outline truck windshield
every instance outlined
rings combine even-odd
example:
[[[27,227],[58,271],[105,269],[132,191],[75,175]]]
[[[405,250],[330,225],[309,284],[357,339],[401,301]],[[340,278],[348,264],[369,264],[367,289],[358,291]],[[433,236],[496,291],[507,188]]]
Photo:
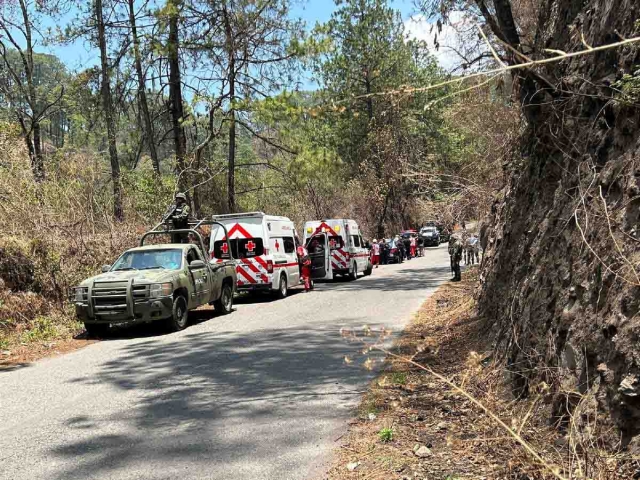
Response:
[[[178,249],[160,249],[156,250],[130,251],[124,253],[116,262],[110,271],[135,270],[147,270],[156,269],[177,270],[181,268],[182,262],[182,250]]]
[[[214,244],[213,256],[219,259],[229,258],[229,249],[230,247],[234,258],[249,258],[264,255],[264,248],[263,239],[259,238],[243,238],[241,239],[232,239],[228,242],[225,240],[216,241]]]

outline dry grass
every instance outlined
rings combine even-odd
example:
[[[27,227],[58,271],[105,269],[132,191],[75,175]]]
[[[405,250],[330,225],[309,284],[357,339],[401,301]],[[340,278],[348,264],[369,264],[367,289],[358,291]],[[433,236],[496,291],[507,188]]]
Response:
[[[58,151],[47,160],[47,178],[40,186],[34,182],[27,155],[20,141],[0,132],[0,241],[0,363],[17,362],[49,354],[52,344],[65,345],[75,336],[82,332],[82,326],[75,320],[72,309],[66,299],[70,287],[99,272],[101,265],[113,262],[122,251],[136,245],[145,228],[161,215],[171,194],[170,186],[153,178],[151,172],[129,172],[123,180],[127,185],[125,204],[126,222],[118,224],[113,222],[111,214],[110,181],[109,171],[101,158],[80,152]]]
[[[328,478],[333,480],[352,479],[539,479],[556,478],[587,479],[632,479],[636,468],[632,458],[627,454],[604,449],[601,440],[612,432],[589,406],[592,402],[588,394],[583,395],[566,429],[559,430],[550,425],[552,396],[546,384],[540,384],[530,399],[515,401],[506,386],[504,365],[494,360],[486,323],[475,316],[473,295],[477,284],[477,269],[463,275],[463,282],[446,284],[430,297],[394,348],[393,353],[408,357],[441,374],[480,402],[499,418],[543,459],[555,472],[542,466],[514,437],[463,395],[407,362],[397,358],[389,360],[383,372],[371,385],[348,435],[343,438]],[[391,441],[382,441],[379,434],[385,428],[393,431]],[[429,449],[421,459],[414,451],[422,445]]]

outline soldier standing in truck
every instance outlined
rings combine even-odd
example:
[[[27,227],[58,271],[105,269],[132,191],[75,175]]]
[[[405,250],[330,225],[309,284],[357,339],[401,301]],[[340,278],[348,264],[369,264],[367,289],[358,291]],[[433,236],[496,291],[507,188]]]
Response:
[[[187,196],[183,193],[177,193],[175,196],[175,203],[169,207],[163,219],[163,223],[168,224],[170,223],[174,230],[187,229],[190,212],[190,208],[187,202]],[[171,233],[171,243],[188,243],[188,234],[184,233]]]

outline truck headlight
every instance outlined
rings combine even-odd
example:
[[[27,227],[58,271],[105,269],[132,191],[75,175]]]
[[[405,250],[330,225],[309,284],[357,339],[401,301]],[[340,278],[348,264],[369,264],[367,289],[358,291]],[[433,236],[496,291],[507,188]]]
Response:
[[[173,286],[171,282],[166,283],[150,284],[150,298],[157,298],[165,296],[170,296],[173,292]]]
[[[88,291],[88,287],[74,287],[71,292],[72,294],[71,296],[74,302],[79,303],[83,303],[87,301]]]

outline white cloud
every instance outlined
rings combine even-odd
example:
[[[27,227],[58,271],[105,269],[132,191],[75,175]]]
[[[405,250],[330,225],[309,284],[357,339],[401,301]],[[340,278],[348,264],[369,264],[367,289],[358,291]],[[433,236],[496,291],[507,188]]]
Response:
[[[433,55],[443,69],[450,71],[458,67],[465,62],[460,53],[467,58],[474,58],[483,47],[478,48],[477,34],[473,32],[474,24],[461,12],[452,12],[449,17],[450,22],[443,25],[439,33],[435,22],[429,20],[423,15],[415,15],[405,20],[405,30],[409,38],[426,41],[432,55]],[[434,42],[437,33],[438,50]]]

